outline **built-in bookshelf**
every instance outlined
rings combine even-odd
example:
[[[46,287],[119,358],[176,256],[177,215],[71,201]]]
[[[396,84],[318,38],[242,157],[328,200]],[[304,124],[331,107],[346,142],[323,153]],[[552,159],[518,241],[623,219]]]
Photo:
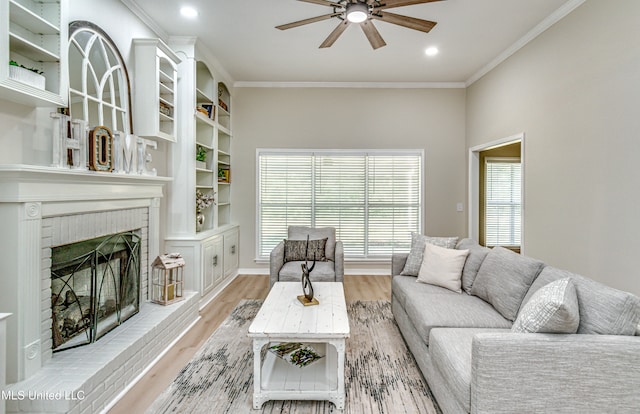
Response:
[[[200,53],[195,38],[172,38],[169,43],[182,61],[178,65],[178,128],[179,144],[170,148],[170,167],[174,182],[170,186],[168,193],[169,207],[167,237],[165,243],[166,249],[181,252],[187,261],[195,264],[191,269],[185,268],[185,279],[187,288],[200,290],[203,302],[213,294],[222,281],[236,270],[238,265],[238,227],[232,223],[231,190],[232,137],[230,104],[232,96],[223,82],[217,80],[214,68],[208,61],[207,54]],[[196,209],[196,196],[199,192],[204,196],[213,196],[214,202],[205,208]],[[221,85],[227,94],[220,95]],[[226,101],[220,106],[222,95]]]
[[[160,39],[134,39],[135,68],[134,99],[134,108],[133,117],[135,134],[142,137],[157,138],[173,142],[177,141],[177,70],[177,66],[180,61],[179,57]]]
[[[66,48],[68,33],[66,13],[68,1],[62,0],[0,0],[0,63],[0,95],[2,99],[32,106],[67,106],[68,99],[67,52]]]

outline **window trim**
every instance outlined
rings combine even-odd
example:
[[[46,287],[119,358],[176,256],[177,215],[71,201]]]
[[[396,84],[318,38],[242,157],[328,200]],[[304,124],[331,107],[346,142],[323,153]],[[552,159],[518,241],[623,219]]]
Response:
[[[519,206],[520,208],[520,244],[502,244],[490,245],[486,242],[487,230],[487,221],[486,216],[487,212],[486,199],[487,195],[485,189],[485,199],[481,202],[485,203],[484,212],[485,217],[483,221],[484,225],[484,229],[485,245],[492,248],[498,246],[506,248],[515,251],[519,253],[521,248],[522,243],[523,199],[522,181],[523,179],[523,165],[521,157],[511,157],[489,156],[484,158],[484,171],[485,175],[484,179],[486,187],[488,181],[487,176],[488,170],[487,165],[491,163],[519,164],[521,169],[520,176],[520,189],[521,193]]]
[[[258,210],[260,202],[260,155],[263,154],[320,155],[339,154],[341,155],[360,154],[364,155],[369,154],[381,156],[388,155],[398,155],[396,156],[409,155],[418,156],[420,160],[420,178],[419,193],[420,206],[418,216],[419,226],[419,233],[424,234],[426,211],[425,195],[426,177],[426,153],[424,149],[301,149],[279,148],[256,148],[255,163],[255,207],[254,258],[254,263],[269,263],[269,256],[260,256],[260,214]],[[382,262],[388,262],[390,255],[385,257],[379,256],[362,258],[360,257],[345,257],[345,262],[351,262],[363,264],[376,264]]]

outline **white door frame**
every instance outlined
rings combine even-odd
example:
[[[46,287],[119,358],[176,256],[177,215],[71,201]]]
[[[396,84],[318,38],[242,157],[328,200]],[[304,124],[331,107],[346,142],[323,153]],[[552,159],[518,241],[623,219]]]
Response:
[[[521,228],[521,253],[524,254],[525,243],[524,232],[525,228],[524,224],[525,202],[524,198],[525,168],[525,133],[521,133],[507,137],[473,147],[469,148],[469,164],[468,168],[469,180],[468,186],[469,192],[468,196],[469,198],[468,237],[479,241],[479,184],[480,162],[480,152],[494,148],[518,142],[521,142],[521,152],[520,156],[522,169],[521,182],[522,190],[521,194],[522,200],[522,207],[521,215],[522,219]]]

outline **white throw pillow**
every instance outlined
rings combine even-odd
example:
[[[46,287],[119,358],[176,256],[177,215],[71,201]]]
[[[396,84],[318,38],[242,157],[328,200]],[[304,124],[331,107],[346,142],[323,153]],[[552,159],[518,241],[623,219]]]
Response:
[[[423,259],[418,275],[417,282],[425,283],[440,286],[461,294],[461,280],[462,272],[469,250],[459,250],[444,248],[427,243],[425,247]]]

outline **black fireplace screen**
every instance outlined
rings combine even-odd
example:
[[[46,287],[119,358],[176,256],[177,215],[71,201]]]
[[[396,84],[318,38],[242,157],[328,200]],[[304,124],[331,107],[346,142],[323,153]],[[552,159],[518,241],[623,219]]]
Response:
[[[52,248],[51,283],[52,290],[53,348],[54,352],[94,342],[99,338],[139,311],[140,275],[140,247],[141,241],[138,230],[98,238]]]

